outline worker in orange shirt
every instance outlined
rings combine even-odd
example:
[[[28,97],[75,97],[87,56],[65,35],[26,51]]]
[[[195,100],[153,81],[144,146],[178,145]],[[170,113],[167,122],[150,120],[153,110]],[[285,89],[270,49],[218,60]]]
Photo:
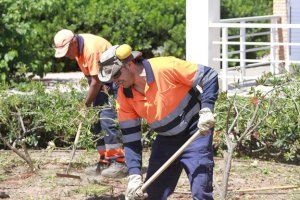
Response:
[[[112,119],[116,119],[116,114],[109,100],[109,94],[115,96],[117,88],[112,84],[104,84],[98,79],[99,67],[98,62],[103,52],[112,46],[108,41],[101,37],[90,34],[74,34],[71,30],[63,29],[56,33],[54,38],[55,50],[55,57],[58,58],[66,57],[70,59],[75,59],[80,69],[87,78],[89,85],[88,93],[84,104],[89,108],[93,103],[93,106],[100,106],[109,105],[109,107],[101,110],[99,113],[99,122],[95,124],[92,130],[93,134],[98,134],[103,130],[106,134],[103,138],[97,141],[97,147],[100,157],[96,167],[90,167],[85,171],[90,174],[94,172],[103,176],[113,178],[123,177],[127,175],[127,168],[125,164],[123,145],[122,145],[120,136],[121,134],[117,128],[115,123]]]
[[[215,122],[213,112],[215,102],[218,96],[218,79],[217,72],[209,67],[193,63],[173,57],[159,57],[143,60],[141,52],[131,50],[129,45],[116,45],[103,52],[100,62],[102,67],[99,74],[99,79],[103,82],[114,82],[118,84],[117,112],[125,148],[125,157],[129,172],[126,194],[126,200],[146,199],[151,200],[164,200],[173,193],[182,171],[185,170],[190,182],[190,186],[193,199],[209,200],[213,198],[213,189],[212,185],[213,175],[213,156],[212,139],[213,127]],[[152,145],[146,179],[150,178],[198,129],[205,134],[198,136],[168,168],[155,180],[150,185],[145,191],[141,191],[143,183],[141,170],[142,160],[141,125],[141,118],[146,120],[152,130],[158,134]],[[148,192],[148,196],[144,192]]]

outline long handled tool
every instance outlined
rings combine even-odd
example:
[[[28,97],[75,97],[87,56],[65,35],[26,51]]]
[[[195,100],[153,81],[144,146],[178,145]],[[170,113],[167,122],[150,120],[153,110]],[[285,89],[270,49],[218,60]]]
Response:
[[[146,190],[153,181],[164,171],[172,164],[172,162],[178,158],[190,143],[192,143],[198,136],[203,134],[203,133],[207,132],[207,130],[203,131],[198,130],[198,131],[189,138],[175,153],[150,177],[143,185],[141,189],[144,193]]]
[[[81,179],[81,177],[76,175],[72,175],[68,173],[73,159],[74,157],[77,146],[78,141],[79,141],[80,132],[81,132],[82,123],[81,121],[78,127],[75,139],[73,146],[72,152],[71,154],[71,158],[69,162],[68,166],[64,174],[60,173],[56,173],[56,176],[59,177],[65,177],[70,178]]]
[[[203,134],[209,130],[199,130],[189,138],[182,146],[182,147],[177,150],[174,155],[170,157],[155,173],[143,184],[142,189],[141,187],[142,192],[145,192],[146,190],[153,181],[164,171],[179,157],[189,144],[193,142],[198,136],[203,135],[205,135]],[[198,85],[196,87],[201,94],[203,93],[203,92],[202,88]]]

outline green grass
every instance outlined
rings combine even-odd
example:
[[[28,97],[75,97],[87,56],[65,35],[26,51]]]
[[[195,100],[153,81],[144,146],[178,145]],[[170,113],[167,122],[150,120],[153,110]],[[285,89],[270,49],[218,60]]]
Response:
[[[0,182],[4,181],[6,178],[6,176],[2,174],[0,174]]]
[[[85,194],[87,196],[97,196],[102,195],[106,193],[111,191],[111,187],[101,185],[97,184],[91,184],[89,185],[75,189],[74,192],[76,193]]]

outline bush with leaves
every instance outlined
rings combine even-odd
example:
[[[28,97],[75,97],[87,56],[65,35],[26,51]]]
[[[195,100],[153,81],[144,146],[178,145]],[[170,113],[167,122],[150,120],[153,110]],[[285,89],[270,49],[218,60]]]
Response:
[[[226,131],[227,124],[233,124],[234,117],[227,119],[226,117],[229,110],[231,111],[230,116],[237,116],[236,111],[229,108],[234,98],[239,114],[238,119],[234,128],[229,134],[229,135],[233,141],[237,141],[240,136],[245,130],[248,125],[247,122],[251,117],[255,111],[255,108],[258,103],[260,104],[259,110],[257,112],[257,120],[264,119],[251,133],[251,135],[237,144],[237,154],[241,156],[245,155],[249,156],[253,156],[270,159],[282,160],[294,162],[298,162],[300,159],[300,96],[300,74],[296,75],[288,74],[280,78],[272,76],[265,80],[268,84],[273,83],[273,89],[268,92],[263,92],[254,88],[253,87],[248,97],[243,97],[239,96],[229,97],[224,93],[221,94],[216,105],[216,113],[218,114],[216,128],[216,141],[221,149],[227,148],[224,141],[224,131]],[[266,111],[270,113],[264,118]]]
[[[23,83],[15,85],[15,91],[21,91],[26,93],[8,91],[8,86],[3,84],[0,88],[1,97],[0,100],[0,132],[4,138],[12,144],[15,140],[16,147],[20,141],[19,137],[26,141],[26,144],[32,148],[42,148],[46,147],[49,141],[53,141],[56,146],[63,147],[69,146],[73,141],[79,121],[84,121],[80,145],[84,148],[93,147],[93,136],[90,131],[90,127],[97,118],[96,113],[99,112],[95,109],[91,109],[87,118],[83,119],[80,115],[79,108],[86,94],[70,85],[67,88],[69,92],[61,92],[58,88],[48,92],[43,84],[39,83],[33,83],[29,84]],[[244,108],[240,115],[237,125],[233,130],[230,136],[234,139],[238,137],[246,129],[247,121],[253,114],[255,106],[258,102],[263,101],[257,115],[260,119],[270,107],[270,115],[255,129],[251,137],[247,138],[237,145],[237,154],[241,156],[256,156],[264,158],[290,161],[295,162],[299,160],[300,120],[299,108],[300,100],[299,89],[300,91],[300,76],[291,75],[287,75],[280,78],[269,76],[260,82],[268,85],[273,84],[274,89],[266,95],[254,89],[248,98],[239,96],[235,97],[237,103],[240,108]],[[222,93],[219,98],[216,104],[217,122],[215,130],[215,142],[219,149],[225,148],[223,134],[226,129],[226,118],[232,97],[227,97],[226,93]],[[151,132],[143,120],[143,141],[146,146],[149,146],[155,138],[155,133]],[[19,115],[22,118],[26,132],[25,136],[20,124]],[[237,113],[231,111],[233,116]]]
[[[0,0],[0,9],[2,13],[0,20],[1,29],[0,34],[1,39],[0,46],[0,81],[23,80],[24,74],[29,71],[41,76],[50,71],[56,71],[78,69],[75,63],[65,59],[59,63],[54,59],[54,51],[52,47],[54,34],[59,30],[63,28],[67,28],[77,33],[90,33],[102,36],[107,39],[113,44],[129,43],[135,50],[143,50],[145,58],[155,55],[172,55],[184,58],[185,46],[185,0],[175,1],[169,0],[163,1],[151,0],[142,0],[138,1],[130,0],[118,0],[114,1],[106,0],[99,1],[93,0],[86,1],[80,0]]]
[[[56,146],[68,146],[73,142],[79,123],[83,122],[81,139],[80,140],[85,147],[93,146],[93,137],[89,127],[98,119],[97,114],[99,110],[93,108],[89,109],[86,116],[82,116],[82,111],[85,93],[70,85],[64,87],[64,93],[58,88],[48,91],[42,83],[31,83],[33,84],[18,86],[23,89],[22,93],[17,90],[1,91],[0,106],[0,132],[3,139],[16,146],[18,146],[18,142],[22,141],[26,141],[26,145],[35,148],[46,147],[49,141],[53,141]]]
[[[185,58],[185,1],[181,0],[177,1],[169,0],[160,1],[156,0],[141,0],[137,1],[131,0],[100,0],[102,1],[93,0],[0,0],[0,9],[2,14],[0,20],[1,29],[0,34],[1,39],[0,46],[0,82],[13,80],[18,81],[23,81],[25,73],[29,71],[41,76],[50,71],[57,72],[61,71],[78,70],[75,62],[65,59],[60,62],[54,59],[53,40],[54,34],[59,30],[63,28],[67,28],[77,33],[90,33],[102,36],[107,39],[113,44],[129,43],[134,49],[143,51],[145,57],[172,55],[181,58]],[[222,18],[240,17],[270,14],[272,9],[272,1],[268,0],[266,4],[264,0],[257,1],[247,0],[221,0]]]

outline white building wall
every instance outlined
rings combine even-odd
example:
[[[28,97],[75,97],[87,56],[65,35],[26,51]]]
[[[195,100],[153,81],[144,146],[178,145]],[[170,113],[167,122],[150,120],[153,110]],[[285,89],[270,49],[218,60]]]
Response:
[[[289,15],[289,19],[291,24],[300,24],[300,0],[290,0]],[[290,49],[290,60],[299,61],[300,61],[300,46],[291,46]],[[296,43],[300,43],[300,29],[291,29],[290,32],[290,42]]]
[[[216,61],[213,61],[213,58],[219,58],[220,54],[220,45],[213,45],[212,41],[220,41],[220,29],[216,28],[209,28],[209,22],[219,22],[220,18],[220,0],[186,0],[186,56],[187,60],[193,62],[216,68],[220,68],[220,62]]]

